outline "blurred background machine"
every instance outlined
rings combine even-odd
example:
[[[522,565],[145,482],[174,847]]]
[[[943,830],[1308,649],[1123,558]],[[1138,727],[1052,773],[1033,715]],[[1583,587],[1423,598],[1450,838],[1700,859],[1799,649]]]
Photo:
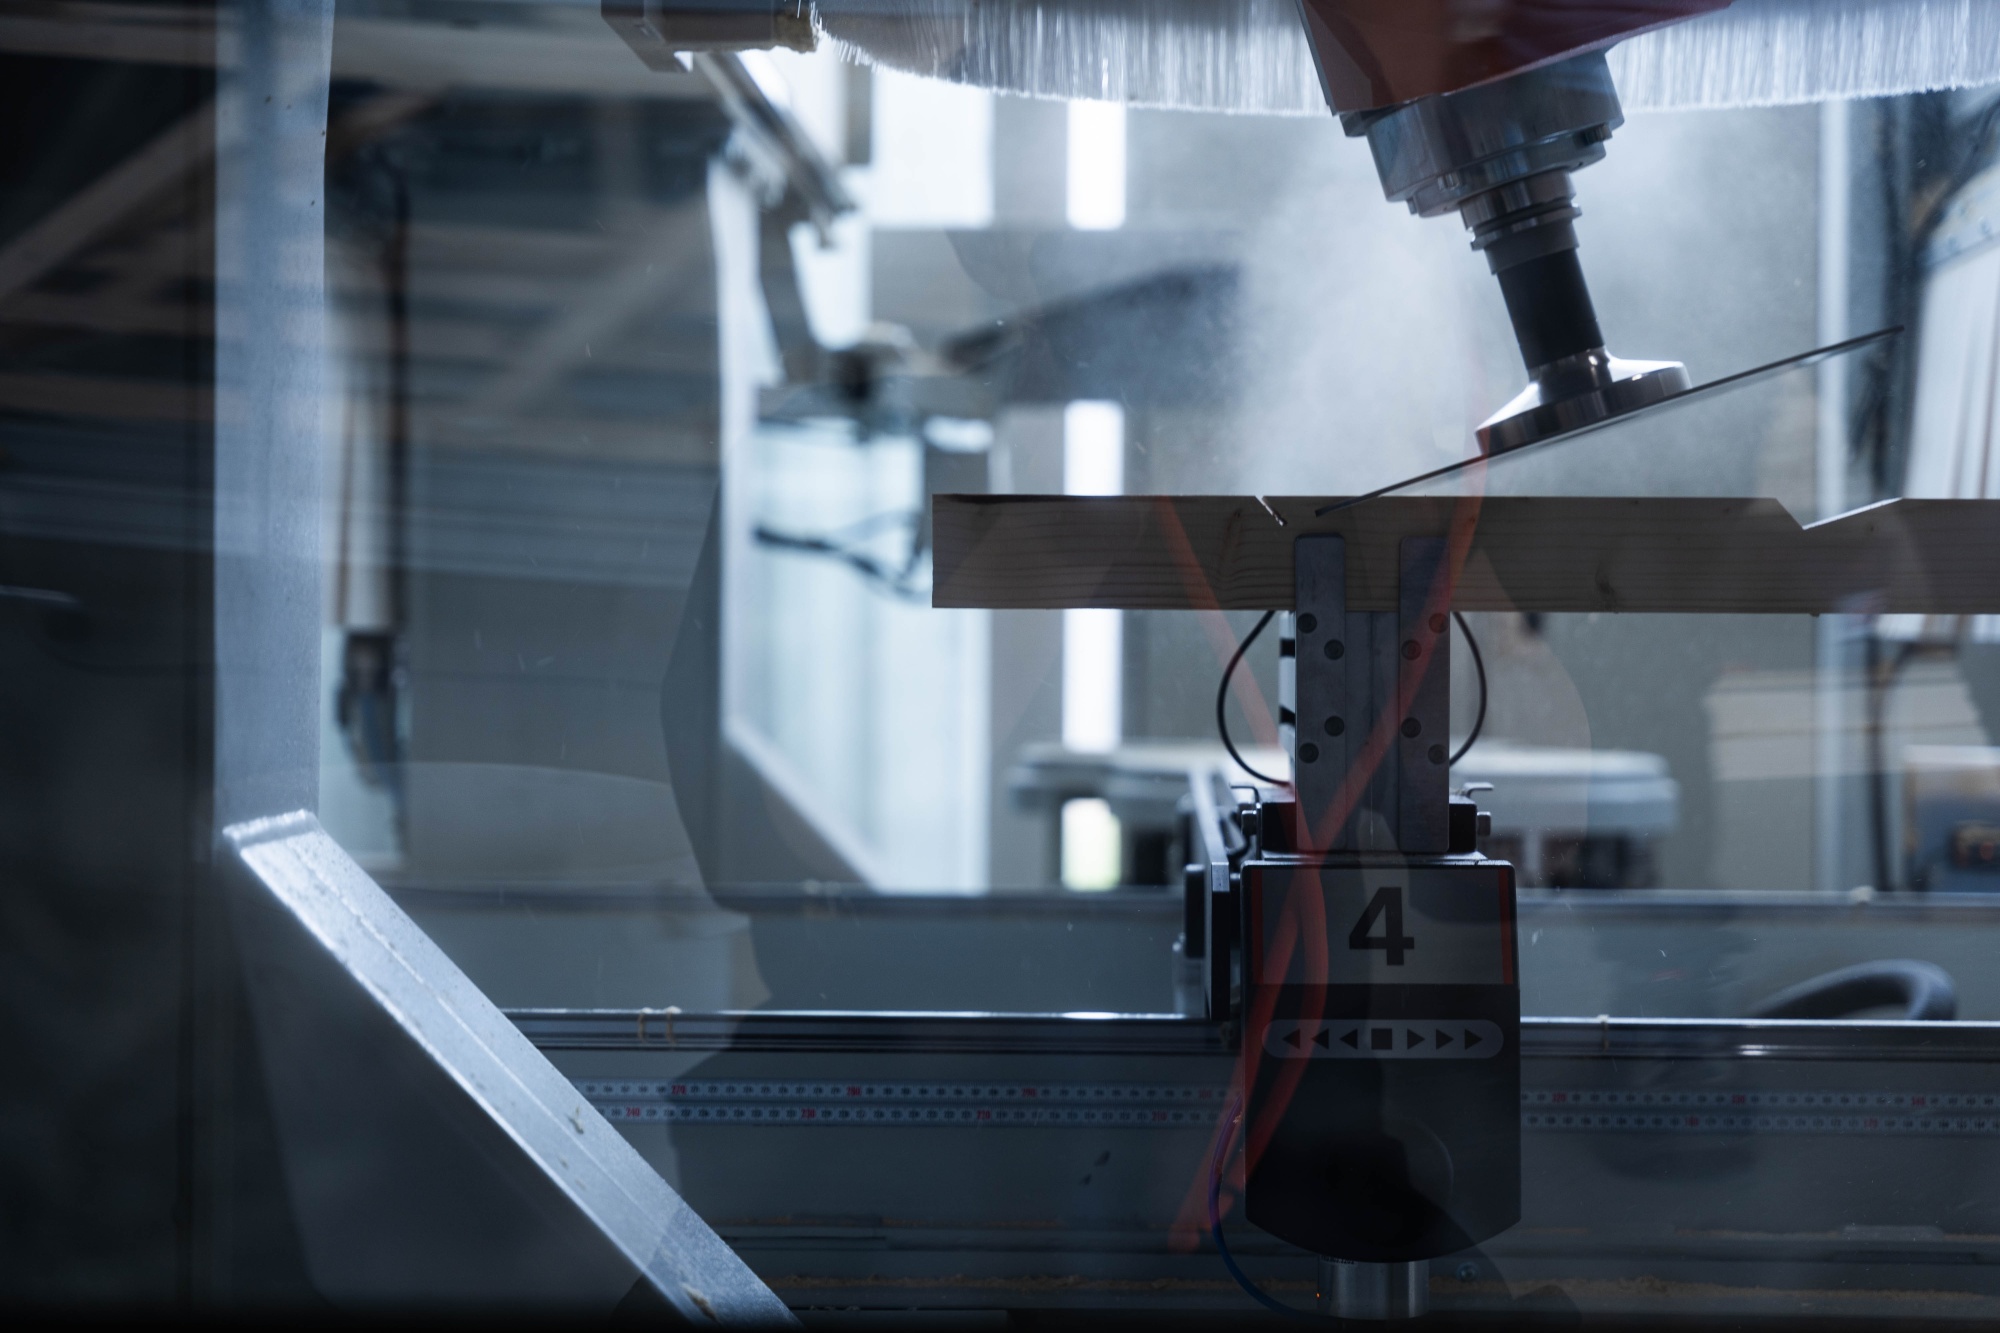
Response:
[[[1558,889],[1646,889],[1662,885],[1658,843],[1677,828],[1678,789],[1659,755],[1625,751],[1576,751],[1492,742],[1471,751],[1454,772],[1465,785],[1490,784],[1491,790],[1479,794],[1479,805],[1491,815],[1490,832],[1481,843],[1493,857],[1514,863],[1523,887]]]
[[[1480,849],[1515,866],[1521,887],[1561,889],[1640,889],[1660,887],[1659,842],[1677,826],[1678,790],[1661,756],[1636,752],[1570,750],[1495,740],[1474,748],[1453,770],[1461,788],[1480,788],[1479,804],[1488,817]],[[1010,795],[1023,809],[1034,812],[1049,883],[1073,888],[1177,886],[1190,844],[1185,828],[1192,782],[1252,784],[1221,746],[1142,744],[1107,752],[1078,752],[1049,742],[1024,751],[1010,777]],[[1103,814],[1115,820],[1118,859],[1087,864],[1065,854],[1064,827],[1087,839]],[[1247,762],[1277,767],[1282,752],[1246,749]],[[1991,772],[1991,757],[1981,752],[1960,761],[1972,773]],[[1098,802],[1102,809],[1069,810],[1074,801]]]

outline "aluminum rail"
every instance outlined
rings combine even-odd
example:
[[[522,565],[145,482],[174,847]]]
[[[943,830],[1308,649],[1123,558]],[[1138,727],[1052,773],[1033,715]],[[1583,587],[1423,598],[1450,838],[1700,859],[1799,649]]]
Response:
[[[725,1011],[697,1013],[663,1009],[544,1009],[507,1010],[508,1018],[543,1051],[620,1050],[1013,1054],[1225,1057],[1235,1053],[1230,1026],[1180,1014],[1030,1014],[827,1011]],[[1532,1017],[1522,1019],[1523,1058],[1530,1060],[1746,1060],[2000,1063],[2000,1023],[1948,1022]]]

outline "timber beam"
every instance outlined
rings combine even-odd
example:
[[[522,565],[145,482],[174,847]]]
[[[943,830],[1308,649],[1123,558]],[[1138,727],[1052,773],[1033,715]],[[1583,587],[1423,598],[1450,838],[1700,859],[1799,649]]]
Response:
[[[940,495],[933,498],[935,607],[1174,609],[1290,609],[1293,601],[1293,542],[1301,535],[1334,532],[1347,538],[1347,600],[1354,611],[1396,609],[1400,542],[1407,537],[1448,537],[1456,571],[1451,605],[1462,611],[1815,614],[1830,612],[1961,614],[2000,612],[2000,500],[1893,500],[1804,527],[1779,503],[1768,498],[1387,497],[1315,517],[1338,497],[1173,496],[1115,497]]]

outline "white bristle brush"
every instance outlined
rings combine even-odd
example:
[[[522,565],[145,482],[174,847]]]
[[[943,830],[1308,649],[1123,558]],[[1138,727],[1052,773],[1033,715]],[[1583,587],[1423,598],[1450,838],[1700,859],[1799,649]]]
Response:
[[[851,58],[923,75],[1029,96],[1114,100],[1135,105],[1264,114],[1327,114],[1294,0],[814,0],[818,28]],[[1614,76],[1627,109],[1774,105],[2000,83],[2000,0],[1737,0],[1727,9],[1632,38],[1609,53]]]

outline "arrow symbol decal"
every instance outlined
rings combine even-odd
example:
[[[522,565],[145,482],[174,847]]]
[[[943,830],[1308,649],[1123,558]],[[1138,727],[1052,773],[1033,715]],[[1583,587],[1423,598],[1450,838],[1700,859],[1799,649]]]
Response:
[[[1322,1027],[1315,1034],[1313,1038],[1313,1044],[1323,1049],[1329,1049],[1331,1036],[1330,1030]]]
[[[1340,1040],[1348,1047],[1359,1050],[1359,1029],[1351,1029],[1343,1034]]]
[[[1425,1039],[1423,1035],[1415,1030],[1406,1030],[1406,1049],[1413,1048],[1424,1043]]]
[[[1468,1050],[1480,1043],[1482,1039],[1476,1032],[1468,1028],[1464,1031],[1463,1041],[1465,1046]]]
[[[1434,1035],[1436,1044],[1440,1050],[1451,1044],[1453,1040],[1452,1036],[1448,1032],[1441,1030],[1437,1030]]]

